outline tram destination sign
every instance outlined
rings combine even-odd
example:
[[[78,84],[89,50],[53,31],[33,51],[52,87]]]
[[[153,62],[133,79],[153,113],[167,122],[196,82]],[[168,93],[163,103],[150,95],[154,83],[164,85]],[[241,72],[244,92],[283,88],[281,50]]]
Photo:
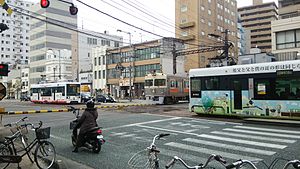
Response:
[[[291,75],[293,74],[293,70],[277,70],[276,72],[278,76],[282,76]]]
[[[265,65],[259,66],[260,65],[254,66],[243,65],[243,67],[235,68],[232,69],[233,73],[247,72],[251,73],[251,72],[255,73],[254,72],[264,73],[262,72],[276,72],[285,70],[286,71],[292,71],[296,69],[300,70],[300,64],[295,64],[292,63],[288,64]]]

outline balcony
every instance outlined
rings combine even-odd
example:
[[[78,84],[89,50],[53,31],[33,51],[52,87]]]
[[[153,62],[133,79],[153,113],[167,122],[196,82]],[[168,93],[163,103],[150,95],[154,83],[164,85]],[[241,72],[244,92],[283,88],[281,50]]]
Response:
[[[193,40],[197,37],[194,35],[189,35],[187,36],[182,36],[178,38],[182,40],[185,41]]]
[[[195,22],[186,22],[188,23],[183,23],[178,26],[182,29],[186,28],[193,27],[195,26]]]

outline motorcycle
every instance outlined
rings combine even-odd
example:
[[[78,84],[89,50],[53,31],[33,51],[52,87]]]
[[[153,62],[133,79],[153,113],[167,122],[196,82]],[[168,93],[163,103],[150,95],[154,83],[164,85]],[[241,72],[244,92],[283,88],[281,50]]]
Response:
[[[91,150],[95,153],[99,153],[101,151],[101,147],[105,142],[104,138],[102,134],[102,130],[101,127],[94,127],[90,129],[85,136],[85,142],[83,146],[84,147]],[[72,109],[71,110],[75,116],[75,118],[74,120],[70,122],[70,130],[74,131],[72,133],[71,140],[72,138],[72,144],[75,148],[77,140],[78,130],[79,129],[75,128],[77,124],[80,117],[79,113],[80,109],[76,109],[76,108],[72,106],[68,106]]]

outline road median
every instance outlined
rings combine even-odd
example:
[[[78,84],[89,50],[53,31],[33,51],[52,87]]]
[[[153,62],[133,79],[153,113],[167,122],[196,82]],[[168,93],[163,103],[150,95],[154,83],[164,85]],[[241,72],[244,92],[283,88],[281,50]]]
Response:
[[[54,113],[61,112],[69,112],[73,110],[69,108],[65,108],[67,109],[56,109],[42,110],[38,110],[20,111],[6,111],[0,112],[0,115],[9,115],[26,114],[32,114],[45,113],[49,113],[56,112]],[[121,105],[110,105],[96,106],[97,109],[109,109],[113,108],[118,109],[128,107],[146,106],[150,106],[154,104],[123,104]],[[83,110],[86,108],[84,107],[80,107],[78,108],[75,109]]]

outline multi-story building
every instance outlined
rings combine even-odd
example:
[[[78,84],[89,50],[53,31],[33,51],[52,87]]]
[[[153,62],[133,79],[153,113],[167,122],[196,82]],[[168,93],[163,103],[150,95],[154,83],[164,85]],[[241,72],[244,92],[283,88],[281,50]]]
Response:
[[[29,95],[29,68],[27,65],[25,68],[24,66],[21,70],[21,91],[23,95]]]
[[[233,57],[237,57],[237,4],[236,0],[180,0],[176,0],[175,5],[175,13],[176,37],[181,39],[185,41],[185,49],[193,49],[201,47],[216,46],[220,46],[224,45],[225,38],[224,37],[226,30],[229,30],[229,41],[232,42],[234,47],[229,51],[229,56]],[[204,53],[199,53],[186,56],[185,71],[187,71],[192,68],[205,67],[209,64],[209,59],[220,55],[224,51],[220,50],[216,51]],[[217,36],[210,35],[213,34],[223,38],[213,38]]]
[[[239,21],[237,24],[238,32],[237,30],[238,42],[238,56],[248,54],[250,53],[251,44],[250,41],[250,31],[244,28],[243,27],[241,23]]]
[[[77,29],[77,16],[69,14],[69,4],[61,1],[51,1],[49,8],[41,8],[39,4],[34,4],[31,11],[42,20],[34,19],[34,17],[31,21],[30,38],[30,84],[34,84],[38,83],[48,74],[47,65],[47,52],[52,51],[60,51],[64,50],[71,51],[72,59],[74,66],[78,61],[78,36],[77,32],[65,28],[70,28]],[[53,73],[54,76],[54,73],[53,67],[52,69]],[[65,77],[68,79],[70,77]],[[72,70],[72,66],[70,69]]]
[[[300,59],[300,4],[300,0],[279,0],[279,20],[273,21],[272,22],[272,51],[275,55],[277,60],[282,61],[287,60],[291,60]]]
[[[0,63],[7,63],[11,65],[11,70],[17,64],[28,64],[30,46],[29,45],[30,18],[21,14],[17,12],[13,12],[10,16],[4,9],[1,8],[0,13],[0,22],[5,24],[10,28],[1,33],[0,34],[0,53],[1,51],[0,58]],[[6,3],[12,7],[17,5],[17,9],[27,14],[29,9],[34,3],[21,0],[7,0]]]
[[[84,33],[78,33],[78,62],[78,67],[76,70],[74,66],[74,69],[76,71],[80,74],[84,72],[91,72],[92,70],[92,50],[94,47],[103,46],[114,47],[118,47],[122,46],[123,37],[113,35],[109,35],[107,31],[103,33],[85,30],[81,30],[81,32],[86,32]],[[89,75],[85,73],[84,73],[83,75]],[[80,77],[79,80],[80,82]]]
[[[72,81],[72,65],[71,50],[62,49],[58,50],[54,50],[50,49],[46,52],[46,57],[47,61],[44,66],[45,66],[45,71],[43,75],[43,77],[46,82],[51,82],[68,81]]]
[[[106,50],[110,49],[109,48],[108,46],[101,46],[93,48],[92,52],[93,64],[93,73],[94,71],[93,78],[93,86],[94,92],[100,92],[107,93],[106,78],[107,71],[106,68],[106,59],[107,61],[106,54]]]
[[[263,3],[263,0],[253,0],[253,5],[249,6],[242,7],[238,9],[239,14],[241,17],[242,26],[247,29],[250,30],[251,42],[251,48],[258,48],[262,50],[262,52],[271,52],[272,47],[271,40],[271,21],[277,20],[278,16],[278,8],[275,2],[273,2]]]
[[[106,50],[106,64],[107,68],[106,75],[107,82],[106,84],[108,93],[109,93],[115,97],[120,98],[129,97],[129,86],[132,86],[132,95],[134,98],[138,98],[142,96],[144,89],[145,75],[152,72],[161,72],[167,74],[173,74],[173,53],[173,45],[175,46],[175,50],[182,50],[184,46],[175,39],[173,38],[165,38],[122,47],[111,49]],[[177,74],[181,75],[185,74],[184,67],[184,56],[177,56],[176,66]],[[94,80],[98,78],[99,71],[95,71]],[[103,61],[100,61],[102,65]],[[102,74],[101,78],[104,76]]]

